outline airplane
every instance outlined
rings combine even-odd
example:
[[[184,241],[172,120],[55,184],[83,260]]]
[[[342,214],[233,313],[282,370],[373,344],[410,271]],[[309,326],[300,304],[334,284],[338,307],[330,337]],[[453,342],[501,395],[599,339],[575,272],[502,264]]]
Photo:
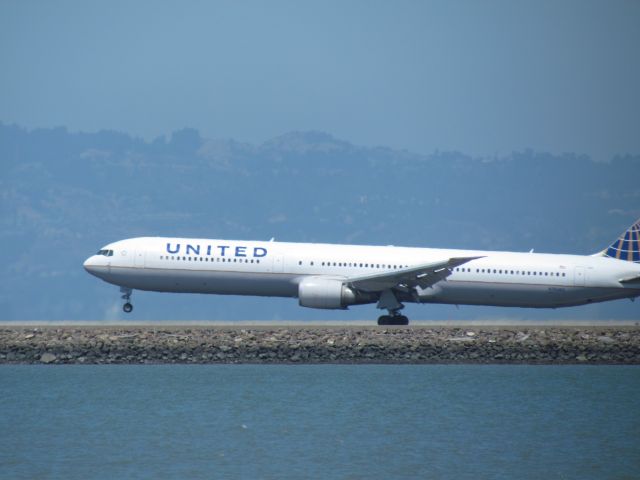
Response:
[[[298,298],[299,306],[321,309],[344,309],[356,305],[376,303],[378,308],[389,313],[378,318],[378,325],[408,325],[409,319],[400,313],[406,302],[546,308],[566,307],[640,296],[640,219],[605,250],[590,256],[558,254],[378,246],[228,240],[152,237],[141,237],[122,240],[106,245],[84,262],[84,268],[91,274],[120,288],[126,314],[132,311],[131,297],[133,290],[284,297]]]

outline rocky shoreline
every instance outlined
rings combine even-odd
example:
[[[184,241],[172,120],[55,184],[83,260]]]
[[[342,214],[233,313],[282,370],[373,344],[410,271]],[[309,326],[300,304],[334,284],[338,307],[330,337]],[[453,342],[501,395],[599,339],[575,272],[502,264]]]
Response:
[[[453,363],[478,364],[640,364],[640,327],[386,327],[176,327],[146,326],[124,327],[67,326],[63,327],[0,327],[0,364],[219,364],[236,363],[279,364],[314,363],[438,364]]]

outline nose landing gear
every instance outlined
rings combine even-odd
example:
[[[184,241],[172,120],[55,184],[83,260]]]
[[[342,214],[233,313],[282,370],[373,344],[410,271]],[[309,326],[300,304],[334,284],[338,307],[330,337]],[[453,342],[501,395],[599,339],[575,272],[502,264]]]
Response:
[[[130,298],[132,293],[132,289],[125,287],[121,287],[120,290],[123,294],[121,298],[126,301],[125,302],[122,308],[125,313],[129,313],[133,310],[133,306],[130,302]]]

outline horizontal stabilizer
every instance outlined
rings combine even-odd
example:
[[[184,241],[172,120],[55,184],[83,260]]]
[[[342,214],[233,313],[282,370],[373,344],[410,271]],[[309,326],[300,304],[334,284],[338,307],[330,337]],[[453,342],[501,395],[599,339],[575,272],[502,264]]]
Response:
[[[637,276],[621,279],[620,282],[626,285],[640,286],[640,275],[637,275]]]

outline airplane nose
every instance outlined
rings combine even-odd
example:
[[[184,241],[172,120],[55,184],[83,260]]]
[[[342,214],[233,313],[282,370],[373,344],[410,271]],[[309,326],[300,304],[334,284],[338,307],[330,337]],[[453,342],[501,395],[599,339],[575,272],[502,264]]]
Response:
[[[93,257],[89,257],[84,261],[83,266],[85,270],[89,273],[93,274],[96,270],[95,267],[96,265],[92,260]]]

